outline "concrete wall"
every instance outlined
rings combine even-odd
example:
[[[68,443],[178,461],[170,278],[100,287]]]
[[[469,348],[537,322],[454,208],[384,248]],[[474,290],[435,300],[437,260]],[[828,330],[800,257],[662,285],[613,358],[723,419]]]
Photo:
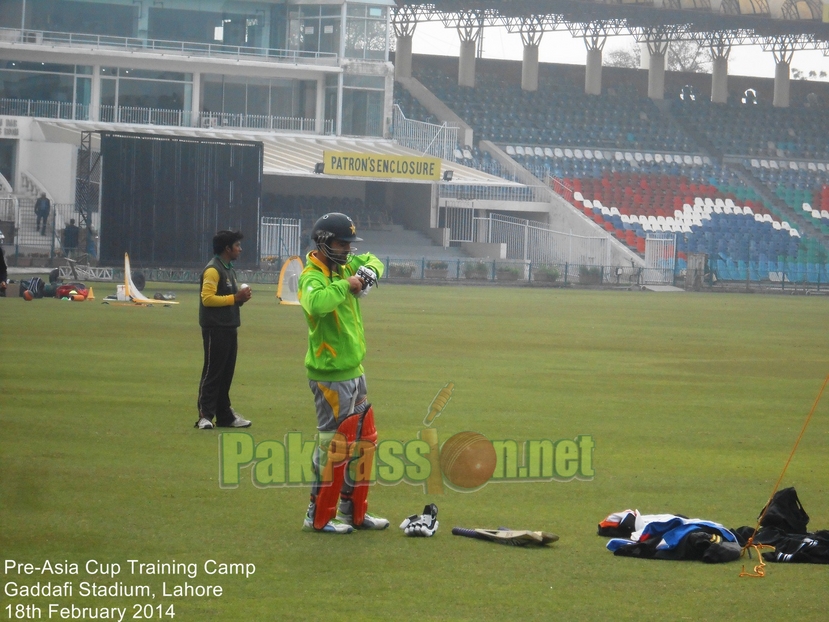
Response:
[[[390,206],[393,221],[398,224],[402,224],[406,229],[416,230],[425,233],[432,229],[430,220],[433,183],[391,183],[391,202]]]
[[[77,159],[77,149],[74,145],[27,141],[20,141],[18,153],[18,180],[21,172],[28,173],[42,184],[54,203],[74,203]]]
[[[506,243],[484,243],[462,242],[461,245],[462,250],[469,256],[474,258],[497,259],[506,259]]]
[[[262,190],[263,195],[269,193],[280,195],[314,196],[328,197],[365,199],[365,182],[353,180],[344,180],[329,176],[318,175],[313,177],[299,177],[275,175],[263,175]]]

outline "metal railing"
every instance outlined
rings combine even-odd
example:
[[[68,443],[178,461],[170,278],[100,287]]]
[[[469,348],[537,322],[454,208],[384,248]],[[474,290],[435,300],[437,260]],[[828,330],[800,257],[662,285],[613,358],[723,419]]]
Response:
[[[294,63],[328,61],[333,65],[338,57],[336,53],[229,45],[221,43],[206,43],[158,40],[116,36],[0,28],[0,43],[45,45],[106,51],[145,52],[168,55],[173,54],[190,57],[194,56],[219,59],[256,60],[272,62],[289,62]]]
[[[204,128],[241,128],[276,131],[283,131],[316,133],[317,122],[314,118],[228,113],[202,113],[197,118],[198,126]],[[192,113],[186,110],[166,109],[127,106],[101,105],[99,111],[100,122],[183,127],[191,127]],[[0,115],[85,121],[89,120],[89,105],[65,102],[16,99],[0,99]],[[327,118],[324,122],[324,134],[334,134],[334,121]]]
[[[585,236],[555,230],[543,223],[500,214],[492,214],[486,218],[474,218],[473,231],[477,235],[474,241],[506,244],[506,259],[519,259],[542,264],[562,263],[592,265],[606,265],[610,263],[610,245],[609,236]]]
[[[142,124],[189,127],[191,123],[191,111],[179,110],[107,105],[101,105],[99,114],[101,122],[136,124]]]
[[[7,116],[17,116],[75,120],[89,120],[89,106],[85,104],[74,103],[70,102],[4,98],[0,100],[0,115]]]
[[[199,126],[205,128],[221,128],[228,127],[299,132],[308,132],[313,133],[317,132],[317,124],[314,118],[242,114],[228,113],[202,113],[199,117]],[[324,124],[324,134],[334,134],[334,119],[325,119]]]
[[[595,286],[640,286],[642,282],[642,268],[622,267],[603,264],[586,264],[550,261],[540,262],[464,258],[436,260],[427,258],[417,259],[402,259],[391,257],[381,257],[385,265],[383,279],[431,282],[448,281],[462,283],[538,284],[558,286],[576,285]]]
[[[419,152],[424,155],[429,155],[446,160],[455,161],[454,151],[458,143],[458,135],[459,127],[455,124],[445,123],[441,125],[407,119],[399,106],[395,103],[393,121],[393,140],[402,146]]]
[[[301,220],[297,219],[272,217],[261,217],[259,233],[260,237],[260,261],[270,264],[280,262],[282,258],[299,255],[301,251]]]
[[[526,186],[507,186],[493,185],[444,183],[439,185],[440,198],[471,201],[476,200],[499,201],[532,202],[539,202],[550,203],[549,191],[545,192],[544,187]]]

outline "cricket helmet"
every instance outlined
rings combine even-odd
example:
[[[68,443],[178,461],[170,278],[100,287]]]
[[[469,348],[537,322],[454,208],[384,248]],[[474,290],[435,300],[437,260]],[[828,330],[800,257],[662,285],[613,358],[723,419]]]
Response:
[[[333,263],[339,265],[344,265],[348,260],[353,248],[347,251],[335,250],[330,246],[330,242],[334,240],[347,243],[359,242],[363,239],[356,236],[356,227],[351,218],[344,214],[336,212],[332,212],[324,215],[316,221],[312,230],[311,237],[316,244],[318,249]]]
[[[356,227],[350,217],[342,213],[332,212],[325,215],[318,219],[314,225],[311,236],[314,241],[318,243],[335,239],[344,242],[358,242],[363,240],[356,236]]]

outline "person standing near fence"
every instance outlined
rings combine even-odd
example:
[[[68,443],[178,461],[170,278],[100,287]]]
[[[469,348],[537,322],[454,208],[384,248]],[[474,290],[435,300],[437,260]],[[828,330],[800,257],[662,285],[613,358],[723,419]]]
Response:
[[[79,239],[79,229],[75,223],[75,219],[70,219],[69,223],[64,230],[64,242],[63,246],[67,256],[74,256],[75,252],[77,251]]]
[[[51,203],[44,191],[35,203],[34,210],[37,218],[36,225],[36,230],[40,230],[41,235],[45,235],[46,227],[51,210]]]

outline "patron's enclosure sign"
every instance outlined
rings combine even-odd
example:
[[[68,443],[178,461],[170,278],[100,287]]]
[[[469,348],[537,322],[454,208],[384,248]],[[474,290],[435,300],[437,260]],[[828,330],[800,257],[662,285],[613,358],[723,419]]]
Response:
[[[440,179],[441,165],[441,159],[427,156],[371,154],[351,152],[339,152],[325,150],[324,155],[324,173],[330,175],[412,179],[417,180],[431,180],[436,181]]]

